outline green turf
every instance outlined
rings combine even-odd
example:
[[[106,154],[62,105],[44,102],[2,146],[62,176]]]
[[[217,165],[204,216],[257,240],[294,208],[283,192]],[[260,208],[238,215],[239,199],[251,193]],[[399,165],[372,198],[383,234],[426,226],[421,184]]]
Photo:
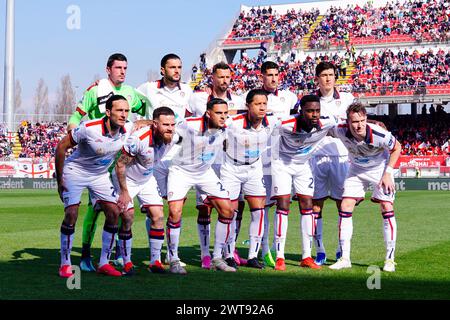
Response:
[[[188,276],[150,274],[145,269],[148,258],[148,244],[145,232],[144,214],[137,214],[133,232],[133,261],[139,267],[137,276],[129,278],[110,278],[82,272],[81,281],[81,290],[68,290],[65,280],[57,276],[59,264],[59,229],[63,216],[62,205],[55,191],[9,191],[1,190],[0,198],[0,299],[218,299],[450,299],[450,198],[448,192],[425,192],[413,191],[398,193],[396,211],[399,232],[396,252],[397,272],[390,274],[381,272],[381,289],[368,290],[367,285],[369,265],[382,267],[384,256],[384,248],[382,232],[382,219],[377,205],[368,201],[363,202],[354,212],[354,235],[352,243],[352,269],[333,271],[325,267],[320,270],[309,270],[298,267],[301,247],[299,229],[299,217],[297,206],[291,208],[286,249],[287,269],[284,273],[269,269],[258,270],[241,267],[236,274],[227,274],[201,269],[193,197],[187,202],[184,212],[179,256],[187,263]],[[337,215],[334,203],[327,201],[324,213],[324,238],[328,253],[333,258],[337,242]],[[82,219],[86,208],[82,204],[77,225],[72,261],[78,264],[80,255]],[[246,211],[238,246],[243,257],[249,249],[241,242],[247,238],[249,215]],[[94,255],[98,260],[101,236],[100,227],[94,241]],[[213,227],[217,216],[214,212]],[[82,201],[86,204],[86,195]],[[102,217],[99,226],[103,224]]]

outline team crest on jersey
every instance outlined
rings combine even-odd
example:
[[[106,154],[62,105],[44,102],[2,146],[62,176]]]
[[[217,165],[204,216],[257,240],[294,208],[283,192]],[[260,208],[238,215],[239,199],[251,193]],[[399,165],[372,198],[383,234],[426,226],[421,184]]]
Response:
[[[285,102],[285,98],[283,97],[281,97],[280,100],[283,104]]]
[[[98,148],[96,151],[97,154],[100,155],[104,155],[105,154],[105,150],[102,148]]]
[[[231,101],[228,105],[230,109],[234,107],[234,103],[231,103]]]
[[[209,137],[209,144],[213,144],[216,138],[213,134],[212,136]]]
[[[181,97],[184,97],[185,95],[185,94],[182,90],[180,93]]]
[[[278,191],[278,187],[274,187],[274,192],[277,193]]]
[[[249,147],[250,146],[249,139],[247,138],[245,138],[244,143],[245,147]]]
[[[340,106],[341,105],[341,101],[340,100],[336,100],[336,106]]]
[[[133,144],[130,145],[130,152],[134,154],[135,152],[136,154],[137,149],[137,145],[133,143]]]
[[[131,95],[128,95],[127,98],[128,101],[132,101],[132,99]]]
[[[173,197],[173,192],[169,192],[168,195],[168,197],[169,199]]]

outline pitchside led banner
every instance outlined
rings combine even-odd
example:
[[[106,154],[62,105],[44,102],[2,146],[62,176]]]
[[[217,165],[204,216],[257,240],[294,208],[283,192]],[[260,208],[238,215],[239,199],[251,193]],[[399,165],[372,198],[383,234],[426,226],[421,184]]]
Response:
[[[421,190],[438,191],[450,191],[450,178],[443,178],[429,179],[423,178],[419,179],[415,178],[397,178],[395,183],[397,191]],[[0,189],[57,189],[57,184],[55,179],[41,179],[19,178],[0,178]]]

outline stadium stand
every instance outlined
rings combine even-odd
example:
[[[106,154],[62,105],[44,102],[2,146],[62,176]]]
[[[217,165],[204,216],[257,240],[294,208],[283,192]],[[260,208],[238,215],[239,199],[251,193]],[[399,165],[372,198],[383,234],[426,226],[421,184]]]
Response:
[[[67,123],[50,122],[48,123],[35,123],[34,126],[31,122],[23,121],[18,130],[18,135],[22,150],[18,157],[21,158],[43,158],[50,159],[54,158],[56,145],[66,134]]]
[[[291,47],[298,47],[303,36],[307,34],[310,28],[316,20],[319,14],[318,9],[312,9],[305,12],[300,9],[297,11],[293,8],[284,14],[272,10],[272,7],[262,9],[253,7],[247,12],[241,12],[225,42],[227,44],[235,44],[253,42],[258,42],[265,39],[270,39],[276,44],[287,42],[291,43]]]
[[[403,1],[389,2],[378,8],[373,7],[373,2],[367,2],[361,6],[357,4],[353,6],[349,5],[345,8],[332,6],[327,11],[325,16],[312,34],[310,40],[310,48],[328,48],[332,46],[348,46],[350,42],[355,45],[364,44],[368,45],[378,43],[382,38],[385,43],[393,43],[412,42],[421,43],[425,41],[442,42],[448,42],[450,38],[450,26],[449,22],[450,12],[448,1],[432,1],[415,0],[411,1]]]

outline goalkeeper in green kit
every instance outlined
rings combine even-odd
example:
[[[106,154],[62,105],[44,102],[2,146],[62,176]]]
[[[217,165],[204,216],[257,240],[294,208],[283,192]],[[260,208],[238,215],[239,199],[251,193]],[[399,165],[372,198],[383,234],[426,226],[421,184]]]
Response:
[[[79,125],[83,117],[87,116],[89,120],[102,118],[105,114],[105,104],[109,97],[113,95],[122,95],[127,99],[133,113],[139,114],[141,116],[145,116],[147,107],[151,107],[150,103],[146,97],[136,91],[133,87],[123,84],[125,80],[127,68],[127,59],[123,54],[115,53],[108,58],[106,70],[108,77],[107,79],[102,79],[96,82],[86,90],[80,103],[79,102],[75,111],[70,118],[67,130],[68,132]],[[82,254],[80,266],[81,270],[91,272],[96,271],[91,259],[91,248],[96,228],[96,223],[99,212],[95,212],[89,200],[87,213],[84,218],[82,240]],[[120,252],[118,252],[118,246],[116,246],[116,259],[120,262]],[[115,167],[113,163],[111,170]]]

